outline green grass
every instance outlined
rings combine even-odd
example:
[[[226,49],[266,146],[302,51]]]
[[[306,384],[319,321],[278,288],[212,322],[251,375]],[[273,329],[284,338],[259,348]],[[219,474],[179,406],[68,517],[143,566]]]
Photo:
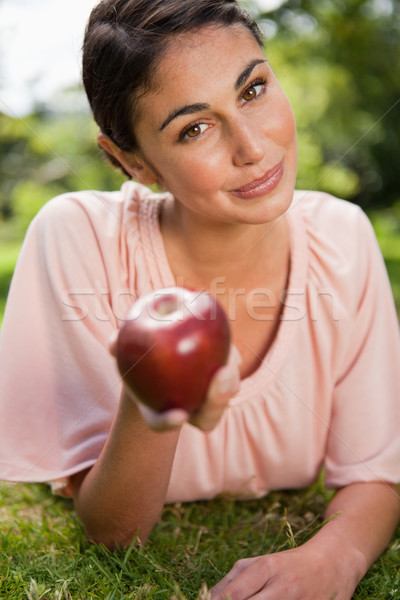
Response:
[[[400,205],[396,209],[372,212],[370,215],[379,244],[383,254],[391,283],[398,314],[400,315]]]
[[[102,547],[89,544],[85,538],[70,501],[53,497],[44,485],[0,484],[1,503],[0,550],[0,599],[25,600],[133,600],[156,599],[196,600],[202,597],[205,586],[212,587],[238,559],[291,548],[302,543],[317,531],[322,522],[321,516],[329,497],[319,484],[302,492],[273,493],[261,500],[235,501],[225,499],[167,506],[146,547],[133,547],[111,553]],[[354,596],[355,600],[377,600],[400,597],[400,529],[385,554],[378,560],[358,587]]]
[[[274,493],[261,500],[243,502],[219,499],[213,501],[167,506],[146,547],[135,547],[111,553],[104,548],[91,545],[86,540],[70,501],[54,497],[44,485],[10,484],[0,483],[0,600],[137,600],[154,599],[199,600],[205,597],[201,590],[204,585],[211,587],[241,558],[286,549],[302,543],[321,526],[323,511],[329,497],[320,484],[301,492]],[[356,590],[353,600],[383,600],[400,598],[400,526],[388,550],[371,568]],[[397,307],[400,314],[400,222],[389,213],[372,214],[375,229],[386,261]],[[20,243],[2,241],[0,245],[0,322]]]

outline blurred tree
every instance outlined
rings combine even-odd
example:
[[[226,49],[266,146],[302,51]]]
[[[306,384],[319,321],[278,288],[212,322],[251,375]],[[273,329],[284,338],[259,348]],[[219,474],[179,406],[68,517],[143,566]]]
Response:
[[[367,209],[390,206],[400,201],[400,187],[397,164],[400,153],[400,0],[274,0],[275,9],[265,12],[271,1],[256,0],[265,7],[259,18],[267,33],[267,54],[295,109],[299,133],[299,167],[298,188],[322,189],[360,204]],[[38,106],[32,114],[20,120],[0,113],[0,232],[4,235],[6,221],[8,235],[20,236],[41,205],[58,193],[87,188],[117,189],[124,180],[123,176],[105,163],[97,147],[95,139],[97,130],[87,110],[69,110],[61,112]],[[255,0],[242,0],[255,9]]]
[[[267,30],[276,33],[267,45],[271,60],[293,103],[299,124],[300,156],[299,183],[307,186],[339,191],[342,186],[344,194],[365,208],[389,206],[400,199],[400,184],[398,174],[398,158],[400,154],[400,2],[396,0],[286,0],[278,9],[262,13],[260,17]]]
[[[43,108],[22,119],[17,119],[0,113],[0,221],[8,222],[7,229],[8,235],[19,237],[24,233],[30,221],[42,205],[54,196],[64,192],[82,189],[114,189],[120,186],[124,178],[114,169],[105,163],[97,147],[95,138],[97,130],[90,116],[85,112],[61,114],[48,111]]]

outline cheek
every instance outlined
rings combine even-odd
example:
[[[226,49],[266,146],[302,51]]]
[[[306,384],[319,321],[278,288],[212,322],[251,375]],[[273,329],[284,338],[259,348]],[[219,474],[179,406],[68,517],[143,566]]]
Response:
[[[285,94],[282,92],[277,96],[275,104],[274,117],[270,125],[271,127],[270,132],[274,137],[277,144],[288,149],[292,148],[297,149],[297,134],[295,117],[290,103]]]
[[[202,192],[213,191],[220,188],[224,180],[226,170],[225,159],[222,152],[215,149],[212,151],[202,151],[202,149],[192,149],[188,148],[186,155],[172,164],[169,173],[170,186],[176,186],[180,188],[189,188],[192,193],[198,190]]]

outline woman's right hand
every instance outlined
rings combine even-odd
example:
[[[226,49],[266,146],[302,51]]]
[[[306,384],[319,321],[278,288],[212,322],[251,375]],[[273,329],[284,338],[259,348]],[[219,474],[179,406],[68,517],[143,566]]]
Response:
[[[156,431],[164,431],[180,427],[183,423],[188,422],[205,431],[211,431],[220,419],[231,397],[239,390],[240,382],[239,368],[241,363],[241,357],[236,347],[232,345],[227,364],[219,369],[212,378],[209,388],[206,401],[196,412],[190,414],[182,409],[174,409],[162,412],[156,412],[139,401],[125,385],[125,393],[137,406],[143,419],[150,428]],[[115,357],[117,331],[110,340],[110,351]]]
[[[230,399],[239,391],[240,383],[240,374],[239,370],[242,360],[239,352],[236,347],[232,345],[227,365],[218,369],[211,381],[208,392],[207,398],[203,405],[194,413],[190,415],[189,421],[192,425],[196,426],[205,431],[211,431],[216,425],[220,419]]]

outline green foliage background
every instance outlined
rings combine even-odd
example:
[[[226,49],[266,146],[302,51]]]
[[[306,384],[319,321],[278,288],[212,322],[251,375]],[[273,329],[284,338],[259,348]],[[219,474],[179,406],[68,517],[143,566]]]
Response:
[[[263,15],[267,24],[275,26],[276,34],[267,45],[267,53],[295,108],[299,131],[299,187],[323,189],[356,202],[366,209],[391,206],[400,200],[400,188],[397,163],[400,152],[400,3],[396,0],[289,0],[275,11]]]
[[[394,0],[286,0],[277,10],[259,14],[260,23],[266,28],[267,55],[292,103],[297,118],[299,139],[299,164],[298,187],[305,189],[322,189],[357,203],[367,210],[396,206],[400,201],[398,158],[400,154],[400,1]],[[66,191],[89,188],[109,189],[118,187],[124,179],[105,164],[96,146],[96,129],[88,112],[81,109],[62,114],[50,104],[34,109],[33,114],[21,119],[0,113],[0,236],[4,239],[21,237],[32,217],[41,205],[56,194]],[[251,11],[256,12],[254,0],[243,1]]]
[[[24,118],[15,118],[0,112],[0,234],[3,240],[20,239],[33,217],[44,203],[56,195],[69,191],[84,189],[111,189],[118,188],[123,180],[122,176],[104,162],[96,144],[96,128],[88,112],[59,113],[42,107]]]

